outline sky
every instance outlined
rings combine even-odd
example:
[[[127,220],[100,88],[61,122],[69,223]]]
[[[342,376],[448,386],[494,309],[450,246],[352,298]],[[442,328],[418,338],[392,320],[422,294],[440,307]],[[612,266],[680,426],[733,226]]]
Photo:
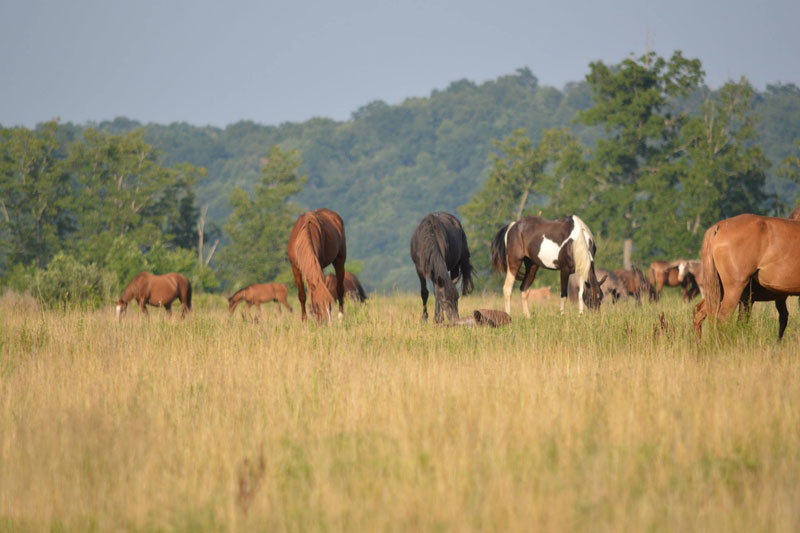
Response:
[[[600,60],[612,64],[650,49],[665,57],[680,49],[686,57],[701,59],[710,87],[745,76],[761,91],[769,82],[800,83],[800,0],[630,0],[426,1],[340,0],[317,1],[169,0],[0,0],[0,126],[30,126],[55,118],[81,124],[112,119],[121,116],[147,123],[187,122],[194,125],[224,126],[243,120],[274,125],[322,116],[344,121],[361,106],[378,99],[394,105],[410,97],[426,96],[460,78],[480,83],[528,66],[542,84],[562,88],[567,82],[584,80],[590,62]]]

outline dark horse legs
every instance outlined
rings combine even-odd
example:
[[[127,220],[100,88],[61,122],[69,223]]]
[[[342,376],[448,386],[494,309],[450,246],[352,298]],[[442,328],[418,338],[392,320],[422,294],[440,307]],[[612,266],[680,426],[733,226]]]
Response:
[[[421,289],[421,297],[423,305],[423,311],[421,320],[424,322],[428,320],[427,302],[429,294],[427,287],[426,279],[424,274],[417,270],[417,273],[420,281]]]
[[[344,266],[345,262],[345,258],[336,258],[333,263],[337,281],[337,293],[335,296],[338,301],[339,309],[338,319],[342,319],[343,315],[344,284],[345,270]]]

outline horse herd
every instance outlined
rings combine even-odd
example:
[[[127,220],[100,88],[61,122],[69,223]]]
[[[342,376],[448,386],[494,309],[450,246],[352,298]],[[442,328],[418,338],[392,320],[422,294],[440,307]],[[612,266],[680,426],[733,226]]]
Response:
[[[530,289],[539,268],[560,271],[560,309],[563,314],[567,297],[577,300],[580,314],[585,308],[598,309],[605,297],[614,302],[627,297],[657,299],[664,286],[680,286],[687,302],[700,293],[702,299],[694,308],[694,328],[699,337],[705,317],[726,318],[736,306],[746,316],[755,301],[774,301],[779,314],[779,340],[783,336],[788,319],[787,296],[800,294],[800,211],[798,207],[788,219],[745,214],[715,223],[705,232],[700,261],[684,260],[653,262],[646,277],[640,269],[609,271],[595,267],[596,244],[590,228],[577,216],[571,215],[559,220],[550,220],[536,216],[526,216],[499,229],[491,240],[491,262],[493,269],[505,274],[503,293],[506,313],[510,314],[513,285],[519,281],[524,315],[530,316],[528,297],[540,290]],[[301,214],[292,228],[287,251],[297,289],[302,321],[307,319],[306,300],[310,296],[310,312],[318,322],[331,321],[334,302],[338,303],[338,317],[342,318],[344,295],[363,302],[367,295],[355,276],[345,271],[346,247],[344,224],[340,215],[329,209],[323,208]],[[424,217],[411,235],[410,254],[420,281],[423,321],[427,320],[428,279],[432,283],[435,299],[434,321],[458,321],[459,282],[462,296],[473,291],[473,269],[466,235],[459,220],[449,213],[435,212]],[[142,272],[132,279],[117,302],[117,315],[121,319],[129,302],[135,299],[144,313],[147,305],[164,307],[168,314],[175,298],[182,303],[182,317],[191,309],[191,285],[184,276],[174,273],[159,275]],[[228,298],[230,314],[243,301],[249,308],[271,300],[291,311],[286,286],[280,283],[252,284]],[[323,278],[323,268],[332,264],[335,273]]]

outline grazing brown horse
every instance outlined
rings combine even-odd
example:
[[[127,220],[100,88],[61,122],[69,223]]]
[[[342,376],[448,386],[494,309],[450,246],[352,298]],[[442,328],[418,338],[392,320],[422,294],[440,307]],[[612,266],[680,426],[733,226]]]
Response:
[[[613,272],[621,282],[628,296],[633,296],[637,302],[641,302],[642,296],[647,294],[651,303],[657,301],[657,295],[655,290],[639,268],[633,266],[630,270],[619,269]]]
[[[264,284],[252,284],[238,291],[228,298],[229,312],[232,315],[239,304],[245,301],[246,305],[245,315],[254,304],[260,316],[260,305],[267,302],[274,301],[279,315],[281,312],[281,304],[285,306],[290,312],[293,312],[287,301],[288,290],[283,283],[268,283]]]
[[[328,265],[333,264],[337,280],[336,295],[339,305],[339,318],[343,318],[343,308],[346,244],[344,225],[341,217],[332,210],[323,208],[307,212],[299,216],[291,232],[288,247],[288,254],[297,287],[301,310],[301,320],[306,321],[306,294],[303,283],[304,277],[307,284],[311,299],[311,309],[319,323],[326,317],[329,324],[334,297],[326,286],[322,270]]]
[[[684,302],[690,302],[700,291],[699,282],[691,272],[689,276],[681,277],[679,271],[680,264],[687,261],[682,259],[678,259],[670,262],[662,261],[656,261],[651,264],[648,270],[648,275],[649,281],[654,287],[657,300],[664,287],[676,287],[680,286],[683,290],[682,298]]]
[[[723,320],[741,303],[746,311],[755,301],[774,301],[779,314],[779,324],[778,339],[782,338],[788,321],[787,296],[800,294],[800,221],[744,214],[715,223],[706,231],[702,247],[702,258],[704,298],[695,308],[694,327],[697,334],[701,334],[702,323],[708,315]]]
[[[355,275],[348,271],[345,271],[344,284],[345,295],[355,302],[364,303],[368,297],[364,289]],[[335,293],[336,289],[337,277],[333,274],[328,274],[325,279],[326,286],[331,294]]]
[[[131,281],[124,290],[121,298],[117,301],[116,310],[117,318],[121,319],[126,312],[128,304],[132,299],[136,300],[142,312],[147,313],[147,305],[164,307],[167,315],[171,315],[171,304],[177,297],[182,303],[181,319],[185,316],[187,312],[191,310],[191,301],[192,293],[190,281],[184,276],[174,272],[161,275],[157,275],[147,272],[140,272]]]
[[[530,316],[527,291],[534,280],[537,270],[541,267],[552,270],[559,270],[561,274],[561,293],[560,308],[562,315],[567,296],[569,274],[578,274],[579,313],[583,313],[584,303],[591,309],[599,309],[603,296],[602,290],[595,274],[594,261],[596,246],[592,233],[583,221],[575,214],[560,220],[550,220],[535,216],[526,216],[501,228],[494,236],[491,243],[491,259],[493,269],[505,273],[506,277],[503,289],[506,313],[510,313],[512,289],[515,281],[521,281],[520,289],[522,294],[523,310],[526,317]]]

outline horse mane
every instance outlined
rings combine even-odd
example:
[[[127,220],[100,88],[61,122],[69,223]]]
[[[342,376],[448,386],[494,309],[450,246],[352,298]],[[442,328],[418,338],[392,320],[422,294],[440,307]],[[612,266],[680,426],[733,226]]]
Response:
[[[248,289],[251,285],[249,285],[240,289],[234,293],[227,299],[229,303],[231,302],[238,296]]]
[[[296,239],[294,243],[294,248],[297,264],[305,279],[309,289],[312,305],[318,305],[323,308],[333,306],[334,300],[324,281],[321,267],[317,253],[321,249],[322,229],[318,218],[312,213],[306,213],[302,216],[303,220],[300,230],[296,235]]]
[[[589,281],[592,265],[594,260],[592,246],[594,243],[594,238],[591,232],[584,222],[576,215],[572,215],[573,222],[579,231],[579,238],[575,239],[572,245],[573,259],[575,263],[575,271],[585,281]]]
[[[434,216],[426,216],[418,226],[422,229],[419,233],[420,242],[418,243],[423,270],[435,284],[437,278],[442,279],[447,298],[454,303],[458,301],[458,291],[450,276],[444,255],[444,250],[446,237],[444,230]]]

